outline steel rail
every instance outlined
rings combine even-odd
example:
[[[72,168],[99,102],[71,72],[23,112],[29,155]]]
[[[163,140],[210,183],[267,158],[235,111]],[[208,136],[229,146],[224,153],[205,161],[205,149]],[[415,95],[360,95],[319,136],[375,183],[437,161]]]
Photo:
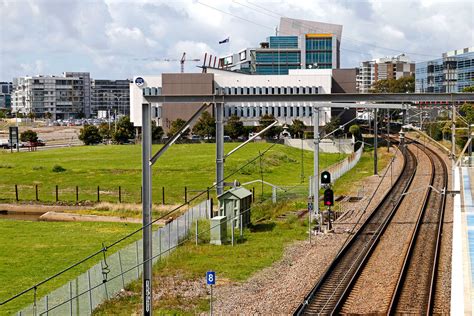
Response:
[[[406,284],[408,272],[408,270],[414,259],[414,254],[420,232],[427,210],[428,205],[433,193],[432,186],[434,182],[436,170],[433,156],[441,162],[442,170],[437,174],[443,177],[443,186],[446,190],[447,180],[447,169],[445,164],[442,159],[437,153],[430,149],[425,148],[425,151],[428,151],[427,155],[431,161],[432,171],[429,190],[424,201],[422,210],[417,219],[416,225],[412,233],[409,246],[405,255],[402,267],[396,286],[392,295],[387,314],[394,315],[400,303],[402,290],[403,291],[404,287],[410,287],[410,284]],[[438,219],[438,223],[436,228],[437,232],[436,238],[433,242],[434,246],[434,252],[431,265],[429,289],[427,289],[428,293],[428,300],[424,306],[422,307],[426,315],[431,315],[436,282],[436,274],[439,257],[439,252],[446,200],[446,194],[443,194],[439,205],[440,215]],[[418,147],[423,150],[421,145],[417,144]]]
[[[334,272],[339,265],[340,270],[344,263],[344,259],[348,260],[350,256],[349,269],[343,277],[343,280],[338,284],[331,285],[329,289],[333,291],[324,303],[323,310],[316,313],[327,313],[323,311],[327,309],[332,311],[335,306],[329,306],[329,302],[336,299],[339,300],[340,294],[335,293],[343,289],[344,292],[346,284],[342,284],[359,258],[373,249],[372,245],[380,235],[382,229],[386,224],[392,212],[384,217],[383,211],[385,204],[389,203],[393,196],[400,194],[407,189],[413,180],[416,168],[416,160],[411,151],[407,150],[404,153],[405,161],[404,159],[403,171],[398,177],[395,183],[366,221],[362,225],[351,239],[342,249],[310,292],[294,313],[294,315],[299,315],[312,312],[308,310],[311,305],[315,305],[314,301],[319,292],[331,277],[335,277],[336,272]],[[369,229],[369,225],[373,225],[377,225],[374,235],[367,240],[364,240],[366,236],[372,233]],[[351,249],[357,242],[362,244],[363,253],[358,250]],[[398,196],[398,202],[394,208],[395,210],[403,198],[403,196]],[[400,193],[398,191],[403,183],[400,182],[406,182]],[[356,251],[356,254],[351,256],[351,252]],[[410,164],[414,164],[411,168],[407,168]],[[356,261],[352,260],[355,256]],[[411,158],[411,162],[407,161]],[[345,266],[342,270],[346,270]],[[381,216],[383,218],[376,218]]]

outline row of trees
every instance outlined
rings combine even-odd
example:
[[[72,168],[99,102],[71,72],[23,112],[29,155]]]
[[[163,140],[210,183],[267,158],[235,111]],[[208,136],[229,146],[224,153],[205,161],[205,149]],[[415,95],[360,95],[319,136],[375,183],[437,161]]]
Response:
[[[135,132],[133,123],[131,123],[128,116],[123,116],[125,117],[121,117],[117,123],[110,126],[108,123],[101,123],[98,127],[94,125],[86,125],[80,130],[79,139],[84,142],[85,145],[91,145],[101,143],[104,141],[111,141],[117,144],[122,144],[127,142],[130,140],[135,138]]]

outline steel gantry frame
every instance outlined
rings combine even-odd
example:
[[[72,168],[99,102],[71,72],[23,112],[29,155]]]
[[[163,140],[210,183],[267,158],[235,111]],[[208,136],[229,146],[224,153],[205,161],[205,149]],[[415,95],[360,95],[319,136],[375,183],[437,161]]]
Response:
[[[319,115],[320,108],[351,108],[382,109],[402,109],[406,118],[406,111],[410,106],[409,102],[449,102],[455,114],[455,102],[474,102],[474,93],[433,93],[429,94],[409,93],[381,94],[320,94],[316,93],[298,94],[253,94],[241,95],[236,94],[224,95],[220,89],[217,94],[207,95],[161,95],[161,89],[148,87],[143,89],[142,120],[143,127],[142,146],[142,176],[143,194],[142,199],[143,217],[143,315],[152,315],[152,274],[151,213],[151,167],[161,155],[190,125],[206,107],[211,104],[215,105],[216,125],[216,187],[218,195],[223,193],[224,183],[224,149],[223,112],[225,103],[274,102],[308,102],[313,107],[314,137],[315,150],[314,155],[313,196],[315,215],[319,215]],[[198,103],[202,105],[183,128],[155,155],[151,156],[151,103]],[[374,173],[377,173],[376,147],[375,143],[374,166]],[[453,132],[453,154],[454,150],[455,136]],[[377,138],[377,130],[375,126],[374,137]]]

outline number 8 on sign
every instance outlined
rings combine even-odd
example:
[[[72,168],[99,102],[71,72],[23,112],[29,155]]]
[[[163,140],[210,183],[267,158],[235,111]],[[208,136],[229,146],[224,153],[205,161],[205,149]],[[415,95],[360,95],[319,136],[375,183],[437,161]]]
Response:
[[[209,271],[206,274],[206,278],[208,286],[209,285],[215,285],[215,272],[211,271]]]

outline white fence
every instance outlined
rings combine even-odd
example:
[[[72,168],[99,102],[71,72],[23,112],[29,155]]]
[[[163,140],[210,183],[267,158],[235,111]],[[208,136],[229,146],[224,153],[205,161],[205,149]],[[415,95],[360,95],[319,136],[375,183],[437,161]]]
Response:
[[[106,300],[113,297],[133,281],[139,279],[142,269],[142,253],[143,241],[140,239],[107,257],[79,276],[18,312],[20,316],[27,315],[90,315],[97,306]],[[178,246],[180,242],[187,238],[196,219],[210,218],[211,206],[210,199],[192,208],[179,217],[153,232],[153,263],[157,262],[161,257],[166,256]]]

